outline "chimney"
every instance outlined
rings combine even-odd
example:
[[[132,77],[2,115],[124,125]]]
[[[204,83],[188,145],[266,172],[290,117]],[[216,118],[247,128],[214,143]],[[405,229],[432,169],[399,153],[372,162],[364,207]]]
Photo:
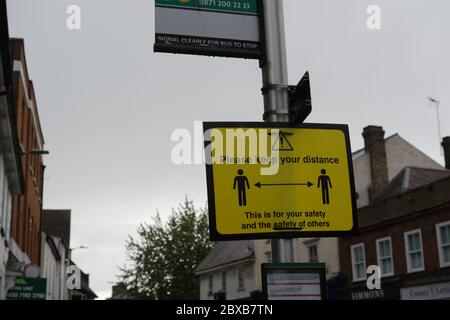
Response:
[[[446,169],[450,170],[450,136],[443,138],[442,146],[443,146],[445,161]]]
[[[385,132],[382,127],[378,126],[369,126],[363,129],[363,135],[365,142],[365,150],[369,153],[370,157],[370,164],[371,172],[372,184],[369,191],[369,196],[371,200],[382,190],[387,186],[389,181],[388,176],[387,160],[384,136]]]

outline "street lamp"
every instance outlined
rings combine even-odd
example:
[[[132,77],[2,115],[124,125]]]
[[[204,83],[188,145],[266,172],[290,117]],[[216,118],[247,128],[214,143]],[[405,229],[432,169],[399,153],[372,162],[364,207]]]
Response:
[[[70,251],[72,251],[80,249],[89,249],[89,247],[85,246],[78,246],[80,247],[71,248]]]
[[[82,246],[80,246],[73,248],[69,248],[69,255],[68,260],[70,261],[72,258],[72,253],[74,250],[85,249],[89,249],[89,247],[81,245]]]
[[[442,140],[441,126],[440,117],[440,109],[439,111],[440,105],[440,101],[430,96],[427,97],[430,104],[430,107],[436,107],[437,119],[438,133],[439,137],[439,141],[441,156],[444,154],[443,150],[441,146]]]
[[[22,155],[48,155],[50,151],[42,150],[33,149],[28,152],[22,152]]]

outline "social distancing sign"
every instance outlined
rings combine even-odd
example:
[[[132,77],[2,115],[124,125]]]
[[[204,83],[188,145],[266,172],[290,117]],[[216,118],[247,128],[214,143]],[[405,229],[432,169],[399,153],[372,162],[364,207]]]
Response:
[[[279,124],[255,123],[204,123],[211,239],[217,241],[229,240],[351,235],[357,230],[355,193],[348,127],[343,125],[306,124],[296,127]]]

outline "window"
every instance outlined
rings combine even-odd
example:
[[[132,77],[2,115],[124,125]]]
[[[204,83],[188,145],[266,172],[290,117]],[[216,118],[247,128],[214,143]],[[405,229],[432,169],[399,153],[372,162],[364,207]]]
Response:
[[[6,176],[2,176],[5,178],[3,181],[0,173],[0,226],[2,229],[2,233],[1,235],[6,237],[6,230],[7,226],[6,223],[7,215],[8,215],[6,210],[7,202],[6,204],[7,198],[7,181]]]
[[[361,281],[366,279],[366,266],[365,259],[364,244],[360,243],[362,244],[358,244],[351,247],[351,255],[353,271],[353,280],[354,282]]]
[[[240,266],[237,270],[238,274],[238,290],[245,290],[244,276],[243,272],[243,268],[241,267]]]
[[[421,234],[421,230],[417,229],[404,234],[405,240],[406,256],[408,273],[423,271],[424,269],[423,251],[422,247]]]
[[[392,244],[391,237],[376,240],[377,249],[377,253],[378,265],[381,269],[381,276],[383,277],[390,276],[394,275],[393,263]]]
[[[208,278],[208,296],[212,296],[213,292],[213,275],[209,275]]]
[[[272,255],[271,251],[269,251],[265,252],[265,254],[267,263],[271,263],[272,261]]]
[[[4,208],[5,207],[6,195],[7,179],[5,174],[3,173],[5,172],[3,164],[3,157],[0,156],[0,227],[6,227],[5,222],[5,216],[2,214],[6,214],[6,212]]]
[[[0,299],[2,300],[6,298],[4,295],[5,294],[7,293],[2,291],[5,286],[4,282],[3,284],[3,279],[0,275]]]
[[[309,262],[312,263],[317,263],[318,261],[317,245],[310,245],[309,247],[308,245],[309,258]]]
[[[9,193],[5,193],[4,199],[5,203],[4,210],[3,215],[4,213],[4,223],[3,225],[5,234],[5,238],[9,241],[11,229],[11,222],[12,216],[11,218],[12,210],[12,206],[11,208],[12,202],[12,197],[10,193],[8,192]]]
[[[450,221],[436,225],[437,238],[438,242],[439,257],[440,261],[440,266],[441,268],[450,266]]]
[[[223,272],[222,273],[222,290],[224,293],[227,289],[227,272],[225,271]]]

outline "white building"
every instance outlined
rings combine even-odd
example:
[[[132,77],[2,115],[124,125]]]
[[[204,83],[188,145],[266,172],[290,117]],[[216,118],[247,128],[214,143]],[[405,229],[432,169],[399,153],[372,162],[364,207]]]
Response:
[[[68,291],[66,283],[67,276],[66,271],[68,261],[67,257],[68,249],[61,238],[55,237],[42,232],[41,239],[41,277],[47,279],[47,293],[46,300],[68,300]]]
[[[41,255],[40,259],[41,263],[41,277],[47,279],[47,300],[69,300],[69,293],[67,285],[67,269],[70,264],[70,241],[71,219],[71,210],[52,210],[44,209],[42,215]]]
[[[11,240],[10,236],[11,224],[11,220],[12,196],[20,194],[23,188],[22,175],[22,168],[16,126],[15,108],[12,97],[11,84],[11,74],[9,54],[9,38],[7,24],[5,2],[0,0],[0,300],[6,298],[6,266],[8,258]]]
[[[414,167],[444,170],[442,166],[402,138],[397,134],[385,139],[382,127],[370,126],[364,129],[365,148],[357,151],[352,154],[358,209],[369,205],[388,184],[395,177],[406,167]],[[213,294],[218,290],[223,290],[220,283],[226,281],[226,299],[231,300],[245,297],[249,298],[251,292],[261,291],[261,263],[271,262],[271,246],[269,240],[259,240],[257,241],[246,241],[248,247],[252,248],[252,260],[249,256],[241,260],[233,260],[236,255],[229,255],[228,252],[243,251],[243,247],[235,242],[224,242],[217,245],[199,267],[197,274],[200,280],[201,299],[214,299]],[[326,263],[327,279],[337,276],[340,272],[338,238],[301,238],[296,240],[295,247],[299,250],[295,254],[299,263],[322,262]],[[246,284],[245,291],[236,292],[235,287],[241,276],[238,270],[244,268],[244,280]]]
[[[247,299],[251,296],[252,292],[258,291],[260,287],[259,279],[254,276],[259,270],[255,270],[264,262],[256,252],[260,252],[261,250],[255,251],[255,245],[256,241],[234,241],[230,242],[221,242],[217,243],[208,256],[202,262],[196,270],[196,274],[200,280],[200,300],[238,300]]]

